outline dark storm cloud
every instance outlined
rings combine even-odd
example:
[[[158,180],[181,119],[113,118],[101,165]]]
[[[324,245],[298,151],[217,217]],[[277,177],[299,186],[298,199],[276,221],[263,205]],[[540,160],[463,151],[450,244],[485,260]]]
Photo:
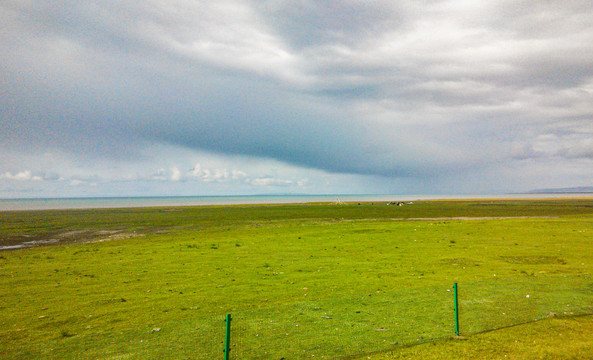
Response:
[[[84,159],[136,159],[150,157],[150,148],[161,143],[224,154],[271,158],[296,165],[336,172],[400,177],[438,176],[531,159],[591,159],[590,129],[593,110],[593,19],[590,1],[525,2],[393,1],[230,1],[202,2],[173,0],[136,2],[6,1],[0,5],[1,41],[0,79],[2,83],[0,140],[10,151],[35,152],[58,149]],[[571,135],[558,135],[559,128]]]
[[[172,106],[163,106],[161,110],[152,114],[154,119],[138,128],[136,133],[142,133],[144,137],[192,148],[203,148],[226,154],[246,154],[266,158],[274,158],[290,163],[337,172],[358,173],[362,174],[379,173],[386,175],[404,175],[408,172],[419,171],[404,163],[385,165],[378,158],[368,156],[368,152],[377,154],[385,144],[374,137],[374,132],[365,124],[354,119],[345,111],[331,107],[316,104],[310,97],[292,93],[274,91],[249,84],[242,87],[235,83],[219,88],[210,87],[209,101],[188,108],[185,112],[171,111]],[[405,154],[408,150],[404,144],[400,149]],[[390,152],[397,146],[389,145]]]

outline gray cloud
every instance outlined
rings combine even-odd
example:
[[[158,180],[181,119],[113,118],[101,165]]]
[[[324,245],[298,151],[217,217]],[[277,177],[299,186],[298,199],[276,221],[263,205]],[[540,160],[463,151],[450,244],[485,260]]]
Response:
[[[234,1],[200,2],[175,0],[138,2],[6,1],[0,5],[0,52],[9,55],[1,58],[0,138],[5,152],[31,154],[58,151],[81,161],[146,161],[154,156],[154,145],[165,144],[199,151],[276,160],[304,168],[312,168],[334,173],[374,175],[390,178],[442,178],[482,171],[486,173],[514,162],[566,159],[592,160],[591,123],[593,108],[593,15],[588,1],[553,1],[534,3],[507,1],[466,2],[448,1],[375,1],[361,2],[299,1],[289,4],[276,1]],[[13,175],[24,169],[0,168],[0,173]]]
[[[343,1],[338,3],[326,0],[316,1],[298,1],[290,3],[270,0],[266,1],[251,1],[261,15],[262,19],[272,26],[291,47],[297,50],[328,45],[332,46],[344,44],[351,45],[366,41],[369,37],[373,37],[395,27],[401,26],[405,21],[406,12],[402,11],[401,6],[393,2],[377,1]]]

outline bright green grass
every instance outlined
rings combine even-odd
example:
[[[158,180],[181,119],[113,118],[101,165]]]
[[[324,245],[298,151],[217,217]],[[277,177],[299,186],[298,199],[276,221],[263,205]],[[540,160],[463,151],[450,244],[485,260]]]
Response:
[[[593,316],[582,316],[584,317],[552,318],[537,322],[476,335],[460,339],[448,339],[399,349],[395,351],[378,354],[367,354],[356,357],[355,359],[390,360],[471,360],[475,359],[486,360],[518,359],[541,360],[562,360],[593,359]]]
[[[448,290],[455,281],[470,292],[472,284],[508,284],[536,281],[563,287],[563,275],[588,275],[593,270],[593,201],[425,202],[399,208],[382,204],[252,206],[17,212],[0,213],[0,242],[9,245],[27,239],[59,238],[65,245],[0,252],[0,353],[29,359],[44,354],[40,349],[50,347],[74,349],[78,346],[109,348],[118,336],[124,346],[109,353],[125,353],[126,344],[135,349],[135,358],[166,356],[151,347],[143,348],[135,336],[136,332],[162,338],[159,347],[179,340],[181,332],[197,339],[199,331],[213,337],[200,346],[219,346],[218,333],[225,328],[218,315],[236,313],[236,325],[249,324],[239,332],[236,354],[259,346],[254,337],[269,315],[286,325],[310,326],[310,340],[288,343],[280,337],[269,337],[270,349],[294,356],[302,346],[333,357],[385,349],[374,344],[339,347],[344,337],[360,336],[337,328],[340,336],[316,335],[315,329],[329,324],[328,320],[356,329],[397,308],[389,303],[400,302],[412,313],[420,304],[445,312],[451,306]],[[444,323],[433,336],[439,338],[451,332],[447,313],[426,320]],[[447,217],[500,217],[539,216],[532,218],[457,220]],[[379,321],[372,333],[377,339],[386,336]],[[293,335],[294,328],[275,328],[274,332]],[[88,243],[76,242],[109,238],[107,234],[120,236],[107,241]],[[588,287],[589,278],[577,279],[574,286]],[[505,321],[494,319],[491,326],[506,326]],[[492,291],[484,289],[473,294],[477,298]],[[396,326],[413,327],[410,319]],[[171,358],[185,358],[181,349],[176,354]],[[389,340],[394,347],[405,343]],[[245,353],[243,358],[259,356]],[[103,357],[100,352],[90,357]]]

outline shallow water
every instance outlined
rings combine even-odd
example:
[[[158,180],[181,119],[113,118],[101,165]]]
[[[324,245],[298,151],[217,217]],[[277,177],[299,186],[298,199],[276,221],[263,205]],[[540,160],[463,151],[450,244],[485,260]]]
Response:
[[[0,251],[3,250],[9,250],[26,248],[41,245],[45,245],[55,243],[59,241],[58,239],[49,239],[47,240],[41,240],[27,241],[19,244],[13,245],[0,246]]]

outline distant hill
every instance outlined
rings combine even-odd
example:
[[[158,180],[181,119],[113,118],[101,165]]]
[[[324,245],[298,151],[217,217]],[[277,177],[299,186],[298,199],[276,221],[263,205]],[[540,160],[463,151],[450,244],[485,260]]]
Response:
[[[529,191],[529,193],[537,193],[535,194],[542,193],[593,193],[593,186],[588,186],[590,187],[580,187],[562,188],[540,189]]]

